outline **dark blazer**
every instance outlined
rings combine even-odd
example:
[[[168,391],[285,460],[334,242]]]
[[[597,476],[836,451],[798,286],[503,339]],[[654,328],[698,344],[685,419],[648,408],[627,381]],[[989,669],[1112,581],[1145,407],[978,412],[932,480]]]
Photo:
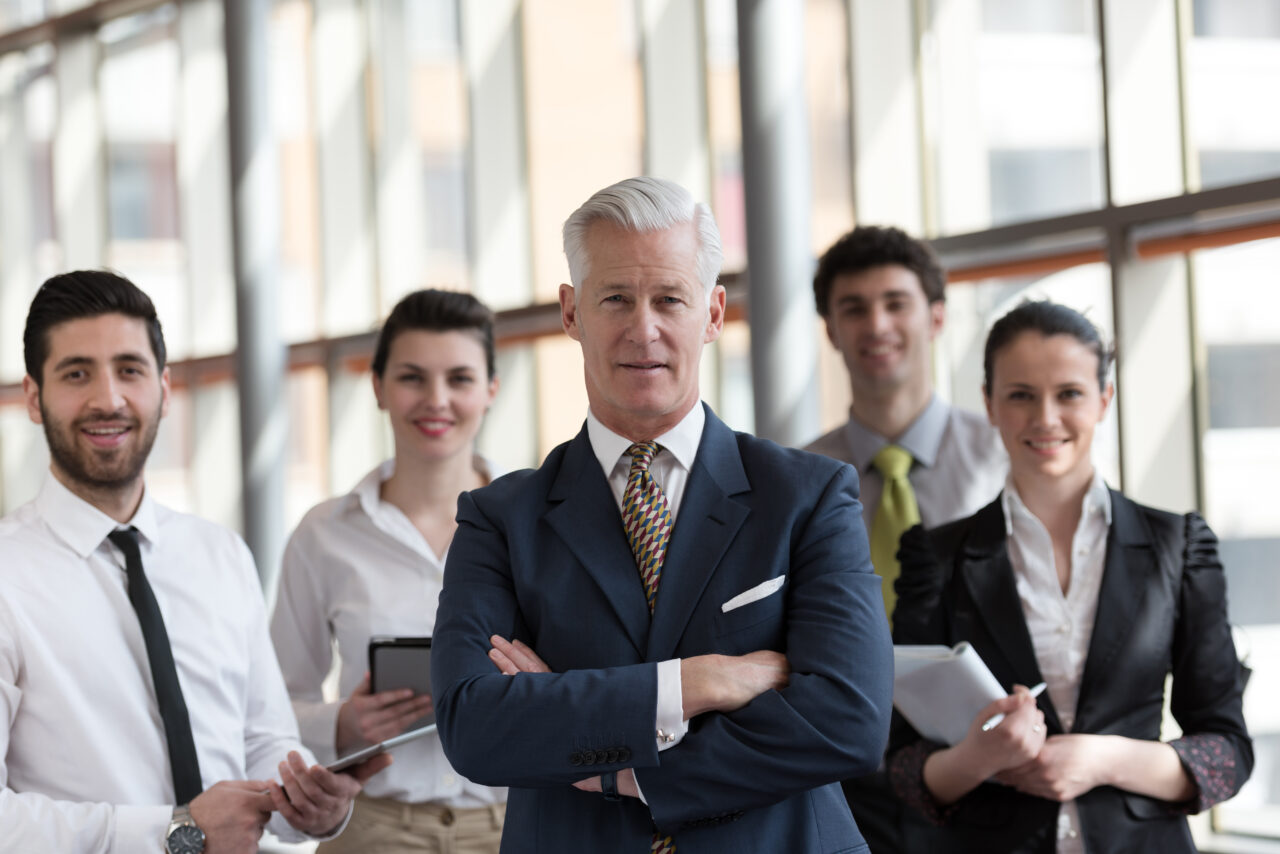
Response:
[[[552,452],[539,470],[515,473],[460,498],[459,527],[449,551],[433,642],[432,681],[440,734],[449,762],[476,783],[511,786],[502,852],[646,851],[655,826],[674,837],[680,852],[866,852],[836,780],[876,769],[887,741],[892,669],[889,635],[859,513],[856,473],[850,466],[731,431],[707,409],[706,424],[668,548],[652,621],[615,500],[584,431]],[[698,715],[682,743],[659,754],[655,738],[656,662],[711,653],[740,655],[760,648],[785,651],[792,669],[789,687],[764,693],[736,712]],[[501,676],[486,656],[493,633],[524,639],[555,673]],[[629,797],[616,804],[570,787],[573,781],[631,766],[649,806]],[[720,606],[736,595],[785,574],[779,592],[725,613]]]
[[[1183,815],[1231,796],[1248,777],[1254,759],[1241,708],[1243,681],[1227,619],[1225,581],[1214,536],[1198,513],[1181,516],[1141,506],[1112,490],[1112,516],[1095,624],[1082,676],[1073,732],[1111,734],[1158,741],[1166,676],[1173,673],[1171,709],[1185,736],[1172,744],[1201,791],[1192,802],[1174,805],[1109,787],[1097,787],[1076,800],[1088,854],[1195,851]],[[897,644],[952,644],[969,641],[1007,691],[1016,683],[1031,685],[1042,681],[1006,549],[1006,526],[999,498],[974,515],[928,532],[918,527],[903,536],[899,555],[902,566],[893,634]],[[1058,804],[987,782],[941,814],[927,809],[946,826],[931,825],[909,809],[905,850],[933,852],[1054,852]],[[923,760],[936,746],[924,741],[896,714],[889,765],[898,792],[921,805]],[[1038,698],[1050,736],[1064,731],[1047,693]]]

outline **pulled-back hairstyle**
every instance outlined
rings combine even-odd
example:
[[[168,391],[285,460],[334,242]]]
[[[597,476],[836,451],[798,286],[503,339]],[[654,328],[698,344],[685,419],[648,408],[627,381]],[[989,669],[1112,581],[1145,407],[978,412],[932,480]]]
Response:
[[[995,322],[988,333],[984,350],[984,392],[989,397],[991,393],[995,356],[1023,332],[1035,332],[1043,336],[1069,335],[1097,355],[1097,377],[1100,389],[1105,389],[1109,371],[1115,350],[1108,346],[1093,323],[1077,310],[1048,300],[1028,301],[1023,302]]]
[[[431,332],[463,331],[472,333],[484,349],[488,379],[496,376],[493,311],[469,293],[427,289],[410,292],[396,304],[385,321],[378,335],[371,367],[374,374],[383,377],[393,340],[402,332],[416,330]]]
[[[945,273],[931,248],[925,243],[910,236],[897,227],[857,226],[836,241],[819,259],[813,282],[814,297],[818,313],[823,317],[828,317],[830,309],[830,295],[835,278],[842,275],[853,274],[888,265],[899,265],[913,272],[918,278],[927,301],[932,304],[945,301]]]
[[[116,313],[143,320],[158,370],[162,371],[166,363],[166,349],[161,326],[151,299],[127,278],[106,270],[78,270],[55,275],[44,282],[36,292],[29,309],[23,336],[25,369],[38,385],[43,382],[42,369],[50,350],[49,333],[52,328],[65,322]]]
[[[715,284],[723,262],[723,252],[718,227],[708,206],[695,200],[685,188],[671,181],[650,177],[635,177],[618,182],[595,193],[565,221],[563,228],[563,244],[573,286],[577,288],[589,274],[589,260],[585,239],[590,228],[597,221],[606,221],[632,232],[655,232],[692,222],[697,236],[696,274],[708,295]]]

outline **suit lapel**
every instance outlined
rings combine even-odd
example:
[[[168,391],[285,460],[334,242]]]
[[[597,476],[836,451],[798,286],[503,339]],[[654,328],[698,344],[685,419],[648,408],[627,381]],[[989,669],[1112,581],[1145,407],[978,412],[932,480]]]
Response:
[[[564,542],[599,588],[618,617],[639,655],[643,655],[650,631],[648,609],[635,561],[627,541],[618,508],[605,476],[593,451],[585,428],[569,443],[559,472],[548,494],[548,500],[555,505],[545,515],[545,520]]]
[[[1001,669],[1009,677],[1009,681],[1031,686],[1042,680],[1008,555],[1005,523],[1000,498],[977,513],[972,533],[966,541],[958,569],[971,596],[982,624],[994,642],[994,650],[981,650],[984,656],[999,654],[1005,662],[986,661],[999,680]],[[1039,704],[1058,731],[1062,730],[1047,694],[1040,697]]]
[[[703,434],[681,503],[679,514],[666,554],[646,651],[646,661],[664,660],[672,657],[693,611],[727,549],[748,515],[748,508],[730,497],[750,490],[733,432],[707,408]]]
[[[1088,708],[1085,700],[1092,686],[1112,665],[1116,654],[1123,648],[1142,606],[1147,592],[1159,570],[1150,533],[1133,503],[1118,492],[1111,491],[1112,522],[1107,541],[1104,569],[1093,630],[1080,686],[1077,708],[1083,710]],[[1089,723],[1077,717],[1076,728],[1087,727]]]

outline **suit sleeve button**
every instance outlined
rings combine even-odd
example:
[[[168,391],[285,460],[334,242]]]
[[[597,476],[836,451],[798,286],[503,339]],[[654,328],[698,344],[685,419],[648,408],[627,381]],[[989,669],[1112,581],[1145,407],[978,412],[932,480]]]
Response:
[[[615,748],[612,748],[607,751],[606,760],[609,763],[615,763],[619,761],[619,750]]]
[[[584,758],[581,752],[577,752],[575,751],[569,755],[569,761],[571,765],[578,766],[583,764]]]
[[[630,760],[632,754],[629,748],[623,747],[618,749],[618,761],[625,762]]]

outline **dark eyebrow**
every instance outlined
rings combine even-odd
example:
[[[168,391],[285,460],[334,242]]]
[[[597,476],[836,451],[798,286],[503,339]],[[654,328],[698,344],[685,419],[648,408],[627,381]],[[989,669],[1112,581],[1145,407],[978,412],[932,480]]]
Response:
[[[71,355],[60,360],[54,367],[54,371],[61,371],[71,367],[86,367],[94,364],[95,360],[87,356],[79,355]],[[112,356],[111,362],[116,363],[137,364],[145,366],[149,365],[149,360],[142,354],[134,352],[126,352]]]
[[[85,366],[93,364],[93,360],[85,356],[73,355],[64,358],[57,363],[54,367],[54,371],[61,371],[67,368],[75,366]]]

